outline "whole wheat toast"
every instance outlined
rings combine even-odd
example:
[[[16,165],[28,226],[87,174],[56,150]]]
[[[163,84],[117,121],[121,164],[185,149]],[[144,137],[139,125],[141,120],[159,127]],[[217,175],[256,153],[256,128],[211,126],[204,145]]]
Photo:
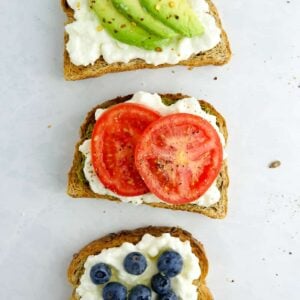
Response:
[[[86,118],[80,129],[80,141],[76,144],[73,164],[68,175],[68,182],[67,193],[74,198],[92,198],[105,199],[113,201],[120,201],[118,198],[107,195],[100,195],[93,192],[85,178],[83,172],[83,167],[85,159],[84,155],[79,151],[79,147],[85,140],[90,138],[95,122],[95,111],[99,108],[107,108],[111,106],[128,100],[132,98],[132,94],[127,96],[119,97],[97,106],[88,113]],[[220,192],[221,196],[220,200],[215,204],[209,207],[205,207],[189,203],[190,204],[174,205],[162,202],[156,203],[142,203],[153,207],[187,211],[191,212],[200,213],[212,218],[216,218],[220,219],[225,217],[227,213],[228,198],[227,197],[227,191],[229,183],[229,179],[226,160],[224,160],[220,173],[217,179],[217,186]],[[202,108],[208,113],[216,116],[217,120],[217,124],[226,141],[228,136],[225,119],[216,110],[212,105],[202,100],[199,101]],[[173,103],[187,96],[181,94],[162,94],[161,96],[166,102]]]
[[[151,64],[147,64],[143,59],[135,59],[127,63],[117,63],[109,64],[104,61],[102,57],[97,60],[93,65],[86,66],[75,66],[70,60],[66,47],[68,40],[68,35],[65,33],[64,43],[65,41],[64,60],[64,76],[66,80],[77,80],[101,76],[109,73],[127,71],[148,68],[159,68],[173,66],[172,64],[163,64],[156,66]],[[221,42],[210,50],[193,55],[189,59],[181,61],[176,65],[179,65],[193,67],[208,65],[222,65],[228,62],[231,56],[231,51],[229,41],[226,33],[223,28],[218,12],[211,0],[206,0],[210,8],[210,14],[215,18],[217,26],[221,29]],[[67,17],[66,25],[74,21],[74,11],[68,5],[66,0],[61,0],[62,6]]]
[[[188,232],[182,229],[175,227],[154,227],[150,226],[129,231],[122,231],[118,233],[113,233],[92,242],[85,246],[77,253],[73,255],[73,258],[68,268],[67,277],[73,288],[71,300],[78,300],[81,298],[76,293],[76,289],[80,283],[80,279],[84,271],[84,263],[89,255],[98,255],[102,250],[120,246],[125,242],[136,244],[141,240],[143,236],[147,233],[157,237],[162,235],[164,233],[168,233],[172,236],[178,238],[182,241],[189,241],[191,245],[192,251],[199,260],[199,265],[201,269],[201,276],[193,282],[198,288],[198,300],[213,300],[213,297],[206,284],[205,280],[208,273],[209,264],[202,244],[198,241]]]

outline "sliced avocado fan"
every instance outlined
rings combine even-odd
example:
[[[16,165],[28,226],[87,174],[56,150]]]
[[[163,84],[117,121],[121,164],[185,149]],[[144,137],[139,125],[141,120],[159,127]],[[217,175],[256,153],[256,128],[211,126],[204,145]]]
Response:
[[[165,24],[181,34],[188,37],[199,36],[204,33],[204,28],[201,23],[198,17],[192,9],[187,0],[138,0],[141,2],[142,6],[146,8],[148,12]]]
[[[162,47],[170,43],[170,39],[165,39],[158,36],[147,31],[140,27],[133,21],[128,20],[124,15],[117,11],[113,5],[111,0],[90,0],[90,6],[98,17],[102,25],[112,37],[119,41],[127,44],[132,45],[149,50],[156,50],[160,51]]]
[[[139,0],[111,0],[116,9],[130,20],[134,21],[136,23],[141,27],[142,27],[149,32],[157,35],[163,38],[172,38],[178,36],[178,32],[176,32],[169,27],[165,25],[159,20],[155,18],[150,14],[147,11],[144,7],[142,7]]]

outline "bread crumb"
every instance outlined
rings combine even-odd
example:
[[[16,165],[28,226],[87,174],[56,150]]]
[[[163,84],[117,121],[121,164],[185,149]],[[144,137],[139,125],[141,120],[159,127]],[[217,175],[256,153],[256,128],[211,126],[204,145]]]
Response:
[[[276,168],[280,167],[281,163],[279,160],[275,160],[277,161],[274,161],[269,164],[269,168]]]
[[[193,70],[195,68],[193,67],[188,67],[188,70]]]
[[[46,127],[48,128],[52,128],[52,125],[50,124]]]

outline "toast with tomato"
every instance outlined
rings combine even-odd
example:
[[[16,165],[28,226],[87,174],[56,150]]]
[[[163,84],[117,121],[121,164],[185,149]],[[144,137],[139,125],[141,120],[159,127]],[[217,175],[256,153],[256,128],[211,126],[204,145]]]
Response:
[[[108,63],[101,56],[94,64],[86,66],[80,65],[75,65],[71,60],[67,50],[67,45],[69,38],[67,33],[65,31],[64,42],[65,47],[64,54],[64,76],[66,80],[79,80],[102,76],[109,73],[129,71],[141,69],[153,69],[173,66],[178,65],[190,67],[197,67],[209,65],[215,65],[217,66],[227,64],[231,57],[231,50],[229,41],[226,33],[222,25],[217,9],[211,0],[206,0],[209,6],[209,14],[214,17],[217,27],[221,30],[220,41],[216,46],[209,50],[192,55],[189,59],[183,60],[174,65],[165,63],[160,65],[148,64],[142,59],[134,59],[126,63],[124,62]],[[68,5],[67,0],[61,0],[62,7],[67,17],[66,24],[72,23],[75,19],[75,11]]]
[[[140,242],[145,234],[149,234],[155,237],[159,237],[165,234],[170,234],[172,237],[179,238],[181,242],[189,242],[193,253],[198,260],[199,266],[202,274],[193,283],[197,288],[198,295],[197,300],[213,300],[213,297],[209,289],[206,285],[206,277],[208,273],[209,265],[203,245],[188,232],[178,227],[155,227],[151,226],[128,231],[122,231],[118,233],[113,233],[103,237],[90,243],[81,249],[80,251],[73,255],[73,258],[69,266],[67,274],[68,280],[72,286],[73,290],[72,293],[71,300],[77,300],[81,299],[76,290],[80,284],[80,280],[85,270],[85,263],[89,256],[95,256],[101,253],[103,250],[121,246],[125,242],[134,244],[135,245]],[[143,299],[141,298],[132,298],[135,299]],[[149,299],[145,297],[144,299]]]
[[[144,132],[148,131],[143,140],[144,144],[139,143],[136,147],[135,163],[137,167],[132,171],[135,165],[130,165],[132,153],[124,160],[129,163],[125,167],[132,168],[128,170],[121,167],[115,167],[117,174],[113,180],[104,176],[106,171],[101,167],[101,158],[95,151],[94,163],[100,171],[99,176],[106,187],[110,185],[112,181],[115,180],[114,190],[120,195],[126,196],[141,195],[150,191],[164,201],[154,202],[142,201],[142,204],[146,204],[158,208],[163,208],[193,212],[202,214],[212,218],[225,218],[228,204],[227,193],[229,182],[226,159],[221,159],[217,149],[211,157],[208,157],[207,165],[209,165],[201,175],[199,184],[190,189],[188,195],[181,196],[180,191],[180,186],[175,192],[165,183],[160,186],[159,178],[160,174],[151,174],[151,166],[142,163],[138,167],[138,161],[142,162],[146,160],[147,154],[147,138],[155,126],[159,125],[171,118],[174,118],[174,114],[160,119],[163,121],[154,121]],[[95,198],[121,202],[119,197],[106,194],[94,193],[84,175],[85,157],[79,149],[82,144],[88,139],[94,138],[95,142],[93,147],[100,147],[98,142],[102,140],[98,132],[100,127],[95,125],[95,113],[98,108],[106,109],[110,108],[111,113],[123,103],[131,99],[133,95],[129,95],[124,97],[119,97],[99,105],[89,112],[80,130],[80,139],[75,148],[75,153],[72,166],[68,176],[68,182],[67,193],[74,198]],[[220,198],[216,203],[208,207],[194,204],[189,198],[202,194],[201,189],[208,189],[207,183],[214,181],[219,192]],[[215,109],[212,105],[200,99],[199,103],[202,109],[209,115],[215,116],[217,126],[220,132],[224,137],[224,143],[226,143],[228,134],[225,120]],[[159,96],[170,104],[175,103],[185,97],[180,94],[165,94]],[[201,141],[196,139],[193,144],[195,155],[202,155],[198,150],[198,145]],[[152,111],[152,114],[141,117],[144,121],[157,118]],[[201,164],[205,156],[198,164],[194,164],[190,167],[195,171],[196,167],[202,168]],[[180,172],[190,171],[183,168],[179,165],[171,165],[171,167],[178,167]],[[123,150],[120,150],[119,156],[126,155],[128,149]],[[119,131],[117,129],[111,130],[112,126],[109,125],[110,133]],[[187,184],[186,176],[181,176],[185,182],[182,184]],[[161,166],[156,164],[155,166],[159,172]],[[183,156],[179,156],[179,161],[185,160]],[[128,175],[120,177],[121,171]],[[212,139],[208,146],[214,146]],[[132,114],[136,115],[138,113],[131,109]],[[172,120],[174,125],[178,120]],[[165,170],[170,167],[165,165]],[[120,166],[120,160],[116,163]],[[117,153],[115,148],[113,153]],[[148,172],[151,176],[147,177]],[[218,172],[214,175],[211,173]]]

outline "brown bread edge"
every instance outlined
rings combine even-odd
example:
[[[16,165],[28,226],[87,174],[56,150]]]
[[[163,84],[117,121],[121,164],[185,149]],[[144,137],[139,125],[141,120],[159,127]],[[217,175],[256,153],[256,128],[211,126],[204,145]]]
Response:
[[[100,195],[93,192],[87,183],[80,180],[78,173],[82,171],[82,165],[83,155],[79,152],[79,147],[87,137],[87,133],[92,127],[95,122],[95,118],[94,117],[96,109],[101,108],[105,108],[128,100],[133,96],[131,95],[122,97],[118,97],[112,100],[107,101],[102,104],[97,106],[90,111],[80,129],[80,139],[75,148],[73,163],[68,175],[68,180],[67,193],[74,198],[95,198],[121,202],[118,198],[106,195]],[[187,211],[202,214],[212,218],[220,219],[225,217],[227,213],[228,199],[227,192],[229,184],[229,179],[226,160],[224,160],[220,174],[217,180],[217,185],[221,195],[220,200],[215,204],[209,207],[205,207],[193,204],[173,205],[165,203],[142,203],[153,207]],[[202,100],[199,100],[201,107],[207,112],[217,117],[217,124],[226,141],[228,136],[226,124],[225,120],[219,112],[210,104]],[[187,96],[180,94],[161,94],[161,98],[166,98],[173,101],[177,101]]]
[[[213,296],[206,285],[206,277],[208,273],[209,266],[203,245],[192,236],[189,232],[177,227],[158,227],[151,226],[130,230],[124,230],[118,233],[112,233],[90,243],[84,247],[77,253],[73,255],[73,258],[68,268],[67,275],[69,281],[73,287],[73,290],[71,300],[79,300],[80,298],[76,293],[76,289],[79,285],[81,276],[84,271],[84,263],[89,255],[98,255],[102,250],[120,246],[125,242],[136,244],[141,240],[143,236],[147,233],[157,237],[162,235],[164,233],[168,233],[184,242],[185,241],[189,241],[193,252],[199,259],[199,265],[201,269],[201,277],[194,281],[194,283],[198,288],[198,300],[213,300]]]
[[[97,77],[110,73],[128,71],[142,69],[146,68],[151,69],[175,66],[170,64],[163,64],[156,66],[151,64],[147,64],[143,59],[135,59],[127,63],[117,63],[109,64],[104,61],[103,58],[98,59],[93,65],[86,66],[76,66],[71,62],[66,48],[66,44],[68,40],[68,35],[65,33],[64,43],[65,41],[64,60],[64,75],[66,80],[79,80],[88,78]],[[186,60],[180,61],[177,65],[192,67],[196,67],[208,65],[224,65],[231,59],[231,49],[227,35],[223,28],[217,9],[210,0],[206,0],[210,8],[210,12],[214,17],[218,26],[221,30],[221,39],[220,43],[210,50],[196,54]],[[66,0],[61,0],[62,7],[67,17],[66,25],[74,21],[74,12],[68,5]]]

